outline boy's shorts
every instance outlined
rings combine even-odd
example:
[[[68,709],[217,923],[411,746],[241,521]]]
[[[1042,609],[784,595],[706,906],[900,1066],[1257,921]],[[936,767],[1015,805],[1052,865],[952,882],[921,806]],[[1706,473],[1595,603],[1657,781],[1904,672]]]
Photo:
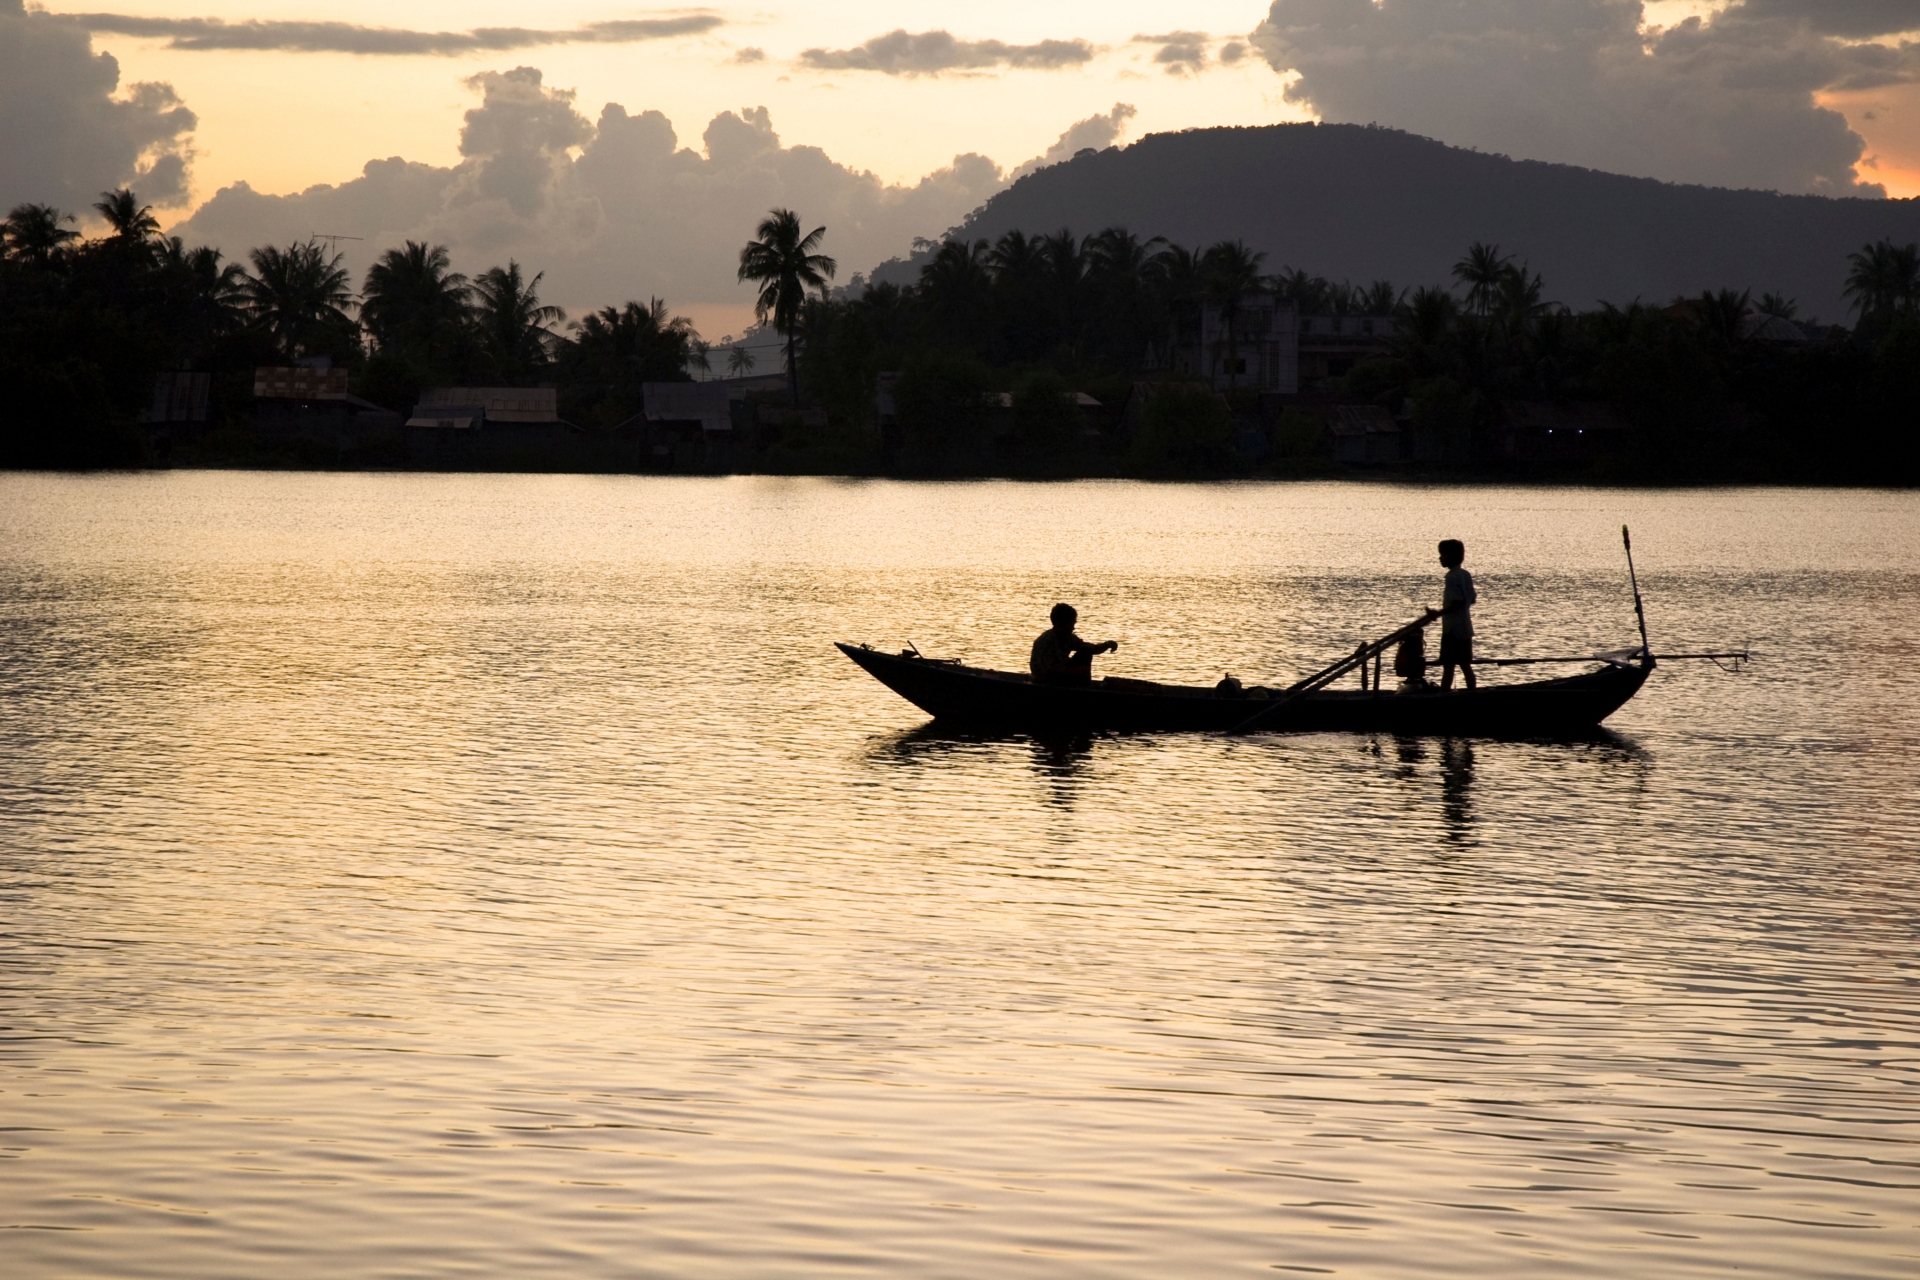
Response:
[[[1442,665],[1471,665],[1473,661],[1473,639],[1471,635],[1457,637],[1442,635],[1439,660]]]

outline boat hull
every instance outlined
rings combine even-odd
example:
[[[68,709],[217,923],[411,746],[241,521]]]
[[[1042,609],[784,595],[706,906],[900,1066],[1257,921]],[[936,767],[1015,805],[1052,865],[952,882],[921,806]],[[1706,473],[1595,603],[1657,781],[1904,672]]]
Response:
[[[994,729],[1150,731],[1223,731],[1237,727],[1268,704],[1260,698],[1219,696],[1213,689],[1110,679],[1079,686],[1035,684],[1024,674],[993,671],[837,643],[842,653],[890,689],[940,722]],[[1275,715],[1263,731],[1290,732],[1343,731],[1425,736],[1556,737],[1590,733],[1639,691],[1650,670],[1637,664],[1609,663],[1592,672],[1544,681],[1415,694],[1320,690],[1295,700]]]

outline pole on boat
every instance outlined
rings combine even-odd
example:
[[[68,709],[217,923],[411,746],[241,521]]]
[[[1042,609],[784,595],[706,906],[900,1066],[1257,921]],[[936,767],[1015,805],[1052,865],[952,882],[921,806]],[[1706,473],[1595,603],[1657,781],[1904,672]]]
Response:
[[[1289,687],[1276,699],[1227,731],[1231,735],[1237,736],[1254,731],[1270,721],[1276,714],[1308,694],[1330,683],[1356,666],[1360,666],[1365,679],[1365,664],[1408,635],[1424,628],[1440,615],[1435,611],[1430,610],[1421,617],[1370,643],[1363,643],[1350,655]]]
[[[1643,667],[1650,671],[1656,664],[1648,640],[1642,597],[1637,584],[1637,576],[1634,567],[1631,549],[1630,533],[1627,525],[1623,523],[1622,528],[1623,543],[1628,563],[1638,627],[1642,640]]]

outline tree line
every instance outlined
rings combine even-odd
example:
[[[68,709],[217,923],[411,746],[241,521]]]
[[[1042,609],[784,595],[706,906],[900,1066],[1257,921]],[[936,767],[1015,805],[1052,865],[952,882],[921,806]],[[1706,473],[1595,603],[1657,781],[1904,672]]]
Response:
[[[1306,470],[1327,445],[1308,413],[1227,385],[1222,395],[1195,393],[1235,349],[1236,325],[1255,296],[1272,296],[1306,314],[1388,317],[1392,338],[1340,375],[1306,389],[1304,400],[1358,402],[1384,407],[1450,465],[1479,470],[1502,465],[1501,434],[1521,402],[1596,405],[1625,427],[1626,450],[1595,474],[1617,479],[1920,478],[1908,417],[1920,399],[1920,253],[1882,240],[1849,256],[1844,284],[1852,327],[1803,324],[1794,299],[1725,288],[1655,304],[1637,300],[1577,312],[1551,299],[1541,274],[1491,242],[1470,244],[1445,282],[1398,289],[1391,281],[1335,282],[1291,266],[1268,274],[1265,255],[1236,240],[1188,248],[1114,227],[1088,235],[1010,231],[994,241],[957,237],[929,246],[915,284],[815,291],[795,320],[801,388],[848,421],[869,412],[879,374],[901,370],[898,398],[906,469],[933,472],[979,469],[990,393],[1012,393],[1015,469],[1068,472],[1085,465],[1059,456],[1075,419],[1067,398],[1078,389],[1116,406],[1150,382],[1144,429],[1118,464],[1144,474],[1234,474],[1255,465],[1235,445],[1236,428],[1262,437],[1266,467]],[[1216,314],[1221,340],[1200,349],[1201,312]]]
[[[574,420],[611,424],[640,411],[643,382],[685,379],[707,356],[693,325],[657,298],[601,308],[573,322],[538,296],[542,277],[511,260],[471,278],[452,270],[446,247],[410,241],[380,254],[355,291],[342,255],[320,239],[252,249],[243,263],[163,235],[151,209],[125,188],[103,193],[93,209],[107,229],[99,238],[82,239],[71,215],[43,204],[18,204],[0,228],[0,399],[6,415],[0,434],[0,461],[12,465],[106,465],[139,460],[138,412],[151,401],[155,374],[172,370],[212,371],[218,399],[235,418],[246,414],[253,369],[321,356],[352,369],[355,394],[404,413],[428,385],[560,385]]]
[[[1325,445],[1309,412],[1233,385],[1217,395],[1209,385],[1253,300],[1271,295],[1302,313],[1391,317],[1392,339],[1302,399],[1379,404],[1462,469],[1497,465],[1499,431],[1520,402],[1596,403],[1630,426],[1632,450],[1619,478],[1914,476],[1912,434],[1899,427],[1920,389],[1920,260],[1913,245],[1867,244],[1847,262],[1853,325],[1786,330],[1806,341],[1769,341],[1765,323],[1799,324],[1791,298],[1724,289],[1654,305],[1636,300],[1577,312],[1552,300],[1541,274],[1490,242],[1469,245],[1446,282],[1401,289],[1385,279],[1356,284],[1282,266],[1236,239],[1190,248],[1114,226],[1080,237],[1069,229],[927,243],[916,281],[832,288],[837,265],[793,210],[773,209],[740,252],[739,278],[755,287],[758,316],[785,339],[788,407],[812,406],[760,441],[759,464],[769,469],[1181,474],[1311,469]],[[254,249],[240,263],[161,235],[151,210],[120,188],[93,206],[107,232],[82,240],[71,217],[42,204],[17,205],[0,228],[0,459],[13,465],[98,465],[139,459],[138,415],[163,370],[211,370],[227,416],[245,418],[253,368],[321,355],[352,368],[356,394],[404,413],[426,385],[555,385],[568,420],[606,430],[640,412],[642,384],[713,372],[717,353],[658,297],[602,308],[572,321],[538,295],[542,277],[511,260],[471,278],[453,271],[446,247],[413,241],[381,253],[355,289],[339,253],[320,239]],[[897,438],[884,444],[874,430],[882,374],[893,374]],[[1121,431],[1116,412],[1146,385],[1146,408]],[[726,373],[751,372],[754,360],[740,346],[724,354]],[[1201,315],[1211,309],[1223,340],[1200,350]],[[1092,415],[1078,407],[1082,391],[1105,407]]]

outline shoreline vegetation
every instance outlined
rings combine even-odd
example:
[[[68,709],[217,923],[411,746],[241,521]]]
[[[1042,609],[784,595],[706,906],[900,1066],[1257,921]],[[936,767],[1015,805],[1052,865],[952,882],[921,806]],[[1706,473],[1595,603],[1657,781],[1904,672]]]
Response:
[[[1114,228],[931,243],[917,283],[834,287],[827,228],[806,229],[793,211],[771,210],[742,252],[740,272],[781,352],[764,368],[747,345],[711,346],[660,298],[604,307],[574,320],[539,299],[540,274],[511,261],[470,278],[454,271],[445,247],[413,242],[381,254],[355,291],[340,254],[320,240],[251,249],[244,264],[161,235],[153,213],[124,188],[94,205],[108,233],[82,240],[66,212],[24,203],[6,217],[0,284],[0,465],[11,468],[238,467],[329,469],[744,472],[914,477],[1385,478],[1657,484],[1760,483],[1911,485],[1920,481],[1920,254],[1913,245],[1867,244],[1841,264],[1852,324],[1812,323],[1788,297],[1736,288],[1576,312],[1551,300],[1549,281],[1491,243],[1468,245],[1446,283],[1331,282],[1233,241],[1188,248]],[[551,421],[480,413],[459,432],[406,423],[419,406],[460,403],[447,391],[539,390]],[[303,368],[335,390],[329,402],[263,386]],[[672,386],[705,382],[703,417],[659,407],[691,401]]]

